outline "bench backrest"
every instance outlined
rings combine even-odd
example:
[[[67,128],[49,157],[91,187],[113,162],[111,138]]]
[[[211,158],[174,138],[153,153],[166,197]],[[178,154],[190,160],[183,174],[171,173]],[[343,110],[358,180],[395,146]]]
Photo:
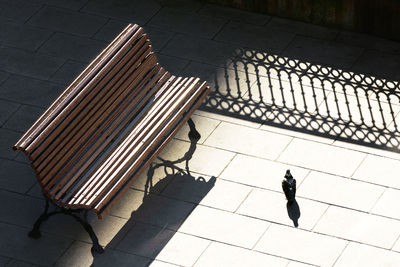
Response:
[[[157,99],[159,107],[152,106],[159,96],[166,97],[164,91],[171,86],[179,87],[195,84],[199,87],[198,79],[182,79],[171,75],[160,66],[143,29],[136,25],[129,25],[123,31],[72,83],[15,145],[14,149],[22,150],[29,158],[44,193],[60,205],[72,208],[94,208],[98,214],[103,213],[110,208],[109,202],[119,197],[126,188],[121,186],[114,189],[115,184],[121,180],[108,181],[103,178],[97,178],[99,172],[112,177],[108,171],[111,167],[107,165],[110,157],[127,157],[126,154],[118,154],[114,150],[119,148],[123,139],[133,135],[128,131],[134,129],[138,132],[147,131],[140,120],[156,119],[155,114],[168,112],[168,108],[163,108]],[[148,137],[146,145],[158,144],[152,150],[143,148],[137,154],[145,164],[141,164],[136,171],[143,170],[166,140],[153,131]],[[169,138],[175,131],[176,123],[183,124],[176,119],[166,130],[165,136]],[[199,103],[193,103],[180,117],[188,117],[188,111],[197,107]],[[157,126],[158,132],[167,125],[154,125],[149,128]],[[112,159],[117,167],[118,160]],[[135,174],[134,169],[127,174]],[[94,193],[95,188],[102,193]],[[155,113],[150,117],[147,112]],[[106,188],[113,191],[107,193]],[[205,88],[204,82],[200,87]],[[103,187],[98,188],[96,183]],[[154,137],[160,139],[153,141]],[[133,160],[129,163],[138,162]]]

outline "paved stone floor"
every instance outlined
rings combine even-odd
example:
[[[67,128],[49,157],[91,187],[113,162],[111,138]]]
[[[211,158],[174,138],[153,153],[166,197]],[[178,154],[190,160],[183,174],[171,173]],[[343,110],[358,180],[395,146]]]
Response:
[[[389,40],[205,4],[196,1],[138,0],[0,0],[0,203],[0,266],[7,266],[186,266],[400,266],[400,160],[397,123],[400,119],[400,44]],[[41,240],[32,240],[26,235],[45,204],[25,156],[11,150],[11,146],[52,101],[84,67],[128,22],[142,25],[149,34],[160,61],[165,68],[176,74],[198,76],[209,81],[213,88],[213,97],[193,118],[202,136],[189,162],[189,172],[181,162],[171,166],[157,165],[153,175],[144,173],[114,209],[102,220],[90,217],[106,253],[92,257],[90,240],[84,230],[71,219],[63,216],[54,217],[43,225]],[[190,146],[186,126],[159,156],[165,160],[174,161],[184,157]],[[298,184],[297,210],[287,208],[280,184],[286,169],[290,169]],[[223,104],[230,101],[236,105],[237,112],[224,108]],[[298,228],[293,227],[299,211]]]

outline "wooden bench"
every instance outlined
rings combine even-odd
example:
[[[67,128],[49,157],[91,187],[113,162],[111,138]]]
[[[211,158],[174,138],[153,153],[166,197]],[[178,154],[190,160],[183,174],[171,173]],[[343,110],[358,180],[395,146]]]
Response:
[[[120,198],[135,180],[147,167],[185,122],[189,122],[191,138],[200,138],[190,117],[211,90],[206,82],[202,82],[197,78],[185,78],[173,76],[158,64],[156,55],[153,53],[150,41],[142,28],[137,25],[129,25],[87,67],[33,125],[13,147],[22,151],[28,156],[46,200],[46,208],[35,224],[29,236],[36,238],[40,237],[39,225],[53,214],[60,213],[69,214],[81,223],[92,238],[93,243],[92,252],[102,252],[103,248],[99,244],[96,236],[86,218],[87,211],[93,210],[100,220]],[[56,204],[57,210],[48,213],[49,203]],[[76,214],[84,210],[83,219]]]

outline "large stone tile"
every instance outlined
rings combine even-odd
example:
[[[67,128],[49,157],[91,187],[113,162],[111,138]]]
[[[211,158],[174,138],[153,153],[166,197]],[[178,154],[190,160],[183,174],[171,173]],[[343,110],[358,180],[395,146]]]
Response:
[[[257,244],[255,250],[307,263],[323,266],[332,266],[335,261],[341,253],[347,242],[343,240],[293,228],[272,224]]]
[[[400,153],[398,153],[390,151],[372,147],[369,147],[364,145],[351,143],[343,141],[337,140],[336,139],[333,143],[334,146],[342,147],[345,148],[362,152],[374,155],[379,156],[385,157],[391,159],[396,159],[400,160]]]
[[[251,191],[251,187],[218,179],[214,177],[205,177],[199,176],[195,178],[198,175],[192,174],[196,176],[192,178],[191,177],[179,176],[174,179],[165,189],[162,194],[169,197],[202,205],[234,212],[239,206],[249,193]]]
[[[26,195],[36,198],[45,200],[44,199],[44,198],[41,186],[40,187],[39,183],[35,183],[32,187],[26,194]]]
[[[27,234],[29,230],[33,225],[35,221],[44,210],[45,203],[43,200],[30,197],[19,194],[6,191],[0,189],[0,200],[4,203],[9,203],[0,210],[1,221],[5,223],[17,225],[27,228],[25,233]]]
[[[126,21],[133,22],[138,24],[143,25],[156,14],[161,7],[159,4],[154,1],[142,0],[118,0],[114,1],[104,0],[91,0],[85,5],[81,11],[94,14]]]
[[[282,191],[282,184],[281,184],[287,169],[290,169],[293,176],[297,182],[297,186],[299,186],[308,173],[309,171],[305,169],[271,161],[244,155],[237,155],[220,176],[221,178],[240,183],[257,187],[278,191]]]
[[[80,223],[79,223],[71,216],[56,215],[45,222],[41,228],[41,231],[52,234],[62,236],[62,237],[92,243],[91,238],[85,230]],[[126,219],[108,215],[102,219],[98,219],[94,213],[90,213],[88,216],[88,221],[91,225],[98,238],[100,245],[105,246],[109,246],[113,247],[114,243],[110,243],[122,232],[125,233],[130,225],[128,224]],[[34,219],[40,215],[39,212]],[[64,229],[61,232],[60,229]]]
[[[56,261],[70,245],[72,241],[68,239],[61,238],[51,235],[45,234],[39,239],[33,239],[28,237],[26,233],[28,229],[12,225],[0,223],[0,240],[7,240],[7,242],[0,242],[0,254],[9,256],[10,257],[33,263],[39,265],[44,265],[49,266],[55,263]]]
[[[198,0],[152,0],[158,3],[164,7],[177,9],[180,10],[187,12],[196,13],[203,5],[204,7],[204,1]]]
[[[0,84],[7,80],[11,75],[8,73],[1,71],[0,72]]]
[[[5,82],[0,86],[0,96],[1,98],[10,100],[14,102],[46,108],[59,96],[63,89],[63,87],[58,84],[51,83],[51,82],[34,79],[28,77],[17,75],[13,75]]]
[[[169,230],[164,227],[156,226],[148,224],[136,223],[134,227],[128,231],[128,233],[124,235],[123,239],[119,243],[116,248],[117,250],[134,254],[150,258],[155,259],[157,256],[163,249],[173,237],[177,232]]]
[[[39,265],[29,263],[27,262],[14,259],[13,259],[5,266],[10,267],[36,267]]]
[[[372,155],[368,155],[357,170],[352,177],[359,180],[370,182],[376,184],[384,185],[389,187],[400,188],[400,181],[397,177],[397,175],[400,171],[400,161],[379,156]]]
[[[24,22],[34,14],[41,8],[41,4],[32,3],[32,1],[19,0],[11,1],[5,0],[1,0],[0,3],[0,18],[8,19],[17,21],[22,22]]]
[[[88,62],[94,59],[106,46],[105,42],[74,36],[69,34],[61,33],[56,33],[40,48],[39,52],[45,54],[51,55],[57,57],[70,59],[84,62]]]
[[[169,30],[171,30],[172,29],[167,30],[161,29],[157,27],[154,27],[147,25],[143,27],[146,33],[147,33],[149,38],[151,41],[152,47],[154,51],[159,52],[169,41],[173,37],[175,33]]]
[[[338,31],[334,29],[313,24],[277,17],[273,17],[267,24],[267,28],[271,28],[282,31],[294,33],[294,34],[306,36],[320,39],[333,40],[338,35]]]
[[[251,24],[260,25],[264,25],[271,17],[267,15],[256,13],[246,11],[235,8],[224,7],[212,4],[206,4],[199,12],[199,14],[228,19],[231,21],[233,21]]]
[[[163,29],[168,30],[173,29],[174,31],[190,35],[193,35],[205,38],[212,38],[222,27],[225,24],[226,20],[221,18],[204,15],[189,13],[174,9],[170,8],[164,8],[159,12],[150,20],[149,25],[159,27]]]
[[[381,129],[385,129],[393,120],[392,111],[396,114],[400,111],[400,106],[389,104],[387,102],[364,98],[360,92],[359,96],[357,96],[339,93],[330,93],[325,101],[319,105],[319,115],[338,121],[338,125],[342,121],[350,121],[358,125],[368,126],[371,127],[375,126]],[[361,141],[368,138],[367,133],[359,136],[350,131],[350,129],[345,129],[345,137]]]
[[[6,71],[17,74],[45,80],[49,78],[65,61],[65,59],[58,58],[51,56],[35,54],[25,51],[18,49],[10,48],[6,48],[2,47],[4,48],[0,48],[0,68]]]
[[[202,144],[214,130],[218,125],[220,121],[213,119],[201,116],[196,115],[192,115],[191,118],[195,124],[195,126],[196,130],[200,133],[201,137],[197,143]],[[190,130],[190,129],[187,122],[175,136],[175,138],[187,141],[190,141],[188,134]]]
[[[322,173],[312,171],[306,178],[298,189],[297,194],[304,197],[327,203],[364,211],[368,213],[382,194],[384,190],[383,187],[349,179]]]
[[[32,125],[39,117],[44,111],[44,109],[30,106],[23,105],[18,109],[17,113],[16,111],[2,127],[21,132],[24,132],[29,129]],[[15,144],[10,144],[13,145]]]
[[[180,201],[175,200],[164,197],[150,194],[146,196],[142,205],[138,209],[133,212],[131,216],[134,220],[139,222],[146,223],[174,230],[178,229],[180,226],[186,219],[192,211],[195,205],[186,202]]]
[[[51,0],[39,0],[37,1],[42,2],[50,6],[54,6],[71,9],[74,10],[78,10],[85,5],[88,1],[89,0],[71,0],[67,1]]]
[[[167,166],[161,162],[161,161],[157,159],[152,162],[150,167],[149,167],[140,174],[131,187],[138,190],[143,191],[142,195],[144,198],[144,192],[148,193],[159,194],[163,191],[168,184],[174,179],[177,174],[168,168],[163,168]]]
[[[79,74],[85,69],[87,64],[71,60],[68,60],[62,67],[58,69],[56,73],[50,78],[51,81],[62,84],[62,85],[66,86],[72,83]]]
[[[193,236],[180,233],[175,233],[165,246],[160,252],[155,259],[179,265],[180,266],[193,266],[193,265],[208,246],[211,241]]]
[[[306,115],[316,114],[318,112],[318,108],[324,100],[326,93],[321,89],[309,86],[299,82],[295,78],[286,80],[281,77],[276,78],[259,76],[256,83],[253,84],[248,94],[253,100],[260,101],[265,105],[274,108],[278,107],[287,109],[291,111],[295,111],[294,113]],[[290,123],[292,122],[288,118],[282,117],[286,119],[282,121],[289,125],[287,119]],[[269,117],[270,121],[275,118]],[[278,119],[281,119],[278,114]],[[292,115],[293,119],[296,116]]]
[[[4,266],[9,262],[10,262],[11,259],[6,257],[0,256],[0,266]]]
[[[191,37],[186,35],[180,34],[176,34],[172,39],[161,51],[161,53],[182,58],[193,60],[199,62],[221,66],[227,65],[232,57],[235,47],[229,44],[201,38]]]
[[[344,251],[335,264],[335,267],[360,266],[393,266],[397,266],[400,261],[400,254],[394,252],[373,247],[367,245],[350,242]]]
[[[394,251],[400,252],[400,238],[395,244],[392,249]]]
[[[28,165],[4,159],[0,161],[0,173],[3,173],[0,177],[0,188],[24,194],[33,186],[36,181],[36,177],[34,173],[32,168]]]
[[[195,62],[192,62],[183,70],[182,75],[198,77],[203,80],[207,81],[212,91],[216,91],[222,96],[221,98],[232,96],[237,98],[238,97],[246,95],[246,94],[251,87],[257,80],[256,75],[251,74],[247,74],[243,72],[237,71],[224,67],[217,67],[212,65]]]
[[[110,42],[115,39],[116,36],[123,31],[123,30],[128,24],[127,22],[113,19],[109,19],[105,25],[93,36],[93,39],[101,40],[105,41]]]
[[[383,52],[374,50],[368,50],[358,59],[356,63],[352,69],[359,72],[366,73],[370,74],[374,76],[386,78],[390,80],[396,80],[400,79],[400,73],[399,75],[400,67],[400,55],[394,55],[390,53]]]
[[[283,52],[284,55],[294,59],[301,59],[313,63],[325,64],[331,67],[333,66],[341,68],[350,68],[363,53],[363,49],[359,47],[351,46],[338,43],[334,43],[324,40],[320,40],[301,36],[297,36]]]
[[[280,128],[279,125],[275,126],[269,126],[267,121],[266,124],[263,125],[259,128],[266,131],[268,131],[289,136],[296,137],[300,139],[304,139],[321,143],[329,144],[333,144],[335,141],[334,139],[312,134],[312,132],[309,133],[301,131],[297,131],[293,129]]]
[[[61,257],[54,266],[121,266],[134,266],[143,267],[148,266],[149,259],[135,255],[130,254],[110,249],[106,249],[105,253],[101,254],[97,254],[94,258],[92,255],[90,250],[92,245],[83,242],[75,241]]]
[[[131,189],[130,189],[125,192],[121,198],[110,211],[110,214],[123,218],[128,219],[131,217],[132,212],[133,212],[139,208],[143,203],[143,198],[144,200],[145,193],[142,191]]]
[[[249,24],[234,22],[228,22],[218,34],[215,39],[219,41],[223,41],[229,43],[233,43],[237,44],[241,46],[254,48],[259,49],[270,52],[277,53],[281,52],[292,40],[295,36],[295,34],[288,32],[283,31],[268,27],[251,25]]]
[[[228,115],[224,115],[207,111],[200,110],[196,110],[193,114],[197,115],[213,119],[231,123],[245,126],[255,128],[260,128],[261,124],[252,121],[236,118]]]
[[[61,32],[71,33],[72,34],[89,37],[93,35],[107,22],[106,18],[84,14],[80,12],[76,12],[61,8],[46,6],[37,13],[29,20],[29,24],[32,25],[50,29]]]
[[[241,205],[237,212],[237,213],[278,223],[292,226],[298,223],[298,227],[304,229],[311,230],[315,225],[319,219],[324,213],[328,207],[328,205],[313,201],[301,198],[296,198],[296,203],[292,204],[292,206],[287,206],[287,202],[284,194],[265,190],[254,189]]]
[[[234,157],[234,153],[203,145],[196,145],[193,154],[190,159],[188,165],[190,171],[217,177],[228,164],[232,159]],[[191,151],[190,143],[178,140],[172,140],[159,155],[162,159],[167,160],[174,162],[176,160],[189,156]],[[175,166],[182,169],[186,169],[186,163],[185,161],[175,164]]]
[[[228,123],[222,122],[215,130],[206,141],[205,144],[211,146],[237,152],[250,155],[270,159],[276,159],[285,148],[292,138],[287,136],[280,135],[261,130],[251,128]]]
[[[166,55],[160,54],[157,55],[158,60],[158,64],[159,62],[161,66],[172,74],[175,75],[179,75],[184,68],[189,64],[189,60],[184,59]]]
[[[49,38],[53,31],[50,31],[29,26],[10,22],[5,22],[0,25],[0,43],[4,45],[34,51]]]
[[[369,214],[347,209],[331,206],[318,223],[314,229],[314,231],[342,238],[389,249],[393,246],[400,234],[400,221],[386,218]]]
[[[200,202],[200,205],[211,207],[228,211],[235,212],[239,206],[251,191],[251,187],[246,186],[235,183],[223,181],[224,180],[217,179],[216,183],[211,189],[203,198]]]
[[[343,43],[354,46],[358,46],[363,47],[369,49],[378,50],[389,53],[400,54],[400,46],[399,42],[394,41],[386,39],[371,35],[354,32],[346,31],[340,31],[335,41]]]
[[[287,266],[288,261],[284,259],[261,253],[246,249],[215,242],[213,242],[201,256],[194,266],[197,267],[203,266],[206,267],[211,267],[213,266],[218,267],[226,266],[234,267],[232,266],[240,267],[245,266],[249,267],[268,266]]]
[[[224,211],[214,209],[201,206],[197,206],[195,210],[190,215],[179,229],[179,232],[181,232],[221,242],[247,248],[252,248],[270,224],[264,221],[258,220]]]
[[[338,175],[350,177],[354,172],[365,157],[363,153],[346,149],[310,141],[294,138],[293,140],[279,157],[279,161],[291,164]]]
[[[311,265],[302,263],[294,261],[290,261],[288,265],[286,266],[289,267],[309,267],[313,265]]]
[[[21,136],[21,134],[14,131],[7,130],[7,129],[0,128],[0,157],[8,159],[13,159],[17,156],[17,152],[13,151],[12,148],[13,144],[14,144],[18,141]]]
[[[389,188],[388,187],[376,203],[371,212],[375,214],[381,215],[397,219],[400,219],[400,209],[398,209],[398,202],[400,198],[400,190],[393,189]]]
[[[157,52],[161,50],[161,48],[173,37],[174,33],[168,30],[164,30],[159,28],[146,25],[140,25],[148,35],[148,37],[151,41],[152,46],[153,50]],[[110,19],[96,34],[93,38],[95,39],[102,40],[109,42],[113,40],[128,24],[128,22],[118,20]]]
[[[149,267],[180,267],[177,265],[168,263],[157,260],[153,260],[150,264]]]
[[[13,160],[17,162],[22,163],[28,165],[30,164],[30,161],[28,157],[21,151],[17,151],[16,153],[17,155]]]

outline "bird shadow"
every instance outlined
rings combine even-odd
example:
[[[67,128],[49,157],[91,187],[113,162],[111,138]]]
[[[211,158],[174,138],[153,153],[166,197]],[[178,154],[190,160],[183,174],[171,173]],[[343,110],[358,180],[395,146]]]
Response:
[[[297,228],[299,224],[298,223],[299,217],[300,219],[301,213],[300,208],[296,200],[293,200],[290,204],[288,201],[286,205],[287,209],[287,212],[289,217],[293,222],[294,226]]]

